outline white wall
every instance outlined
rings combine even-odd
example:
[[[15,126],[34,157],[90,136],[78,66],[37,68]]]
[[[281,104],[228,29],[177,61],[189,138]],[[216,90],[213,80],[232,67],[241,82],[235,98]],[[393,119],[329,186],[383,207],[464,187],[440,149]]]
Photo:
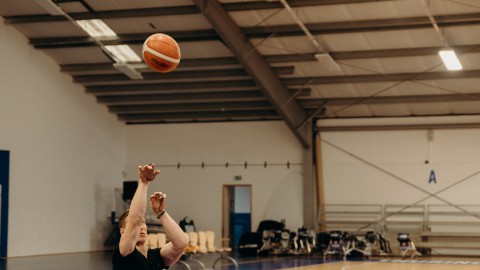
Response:
[[[322,150],[325,190],[325,204],[404,204],[409,205],[429,196],[427,192],[434,193],[447,189],[437,195],[443,200],[436,198],[430,198],[420,204],[480,204],[478,193],[480,189],[480,129],[432,130],[433,140],[428,140],[428,130],[369,131],[333,132],[322,132]],[[435,172],[437,184],[428,183],[431,170]],[[459,183],[462,179],[466,180]]]
[[[167,210],[177,222],[186,215],[194,220],[198,230],[213,229],[217,235],[221,235],[222,201],[222,186],[226,184],[252,184],[252,229],[256,230],[260,221],[267,218],[278,220],[285,218],[287,222],[287,227],[295,230],[302,225],[302,197],[303,149],[286,125],[279,121],[269,122],[216,123],[149,125],[135,125],[127,127],[127,164],[126,171],[128,179],[136,179],[136,169],[139,164],[155,162],[161,170],[160,176],[150,187],[150,193],[157,190],[167,192]],[[231,166],[235,164],[244,164],[245,160],[249,164],[246,170],[243,166]],[[242,181],[234,181],[234,175],[242,175]],[[263,167],[265,161],[269,164],[278,163],[282,166],[267,165],[267,169]],[[205,162],[205,169],[200,167],[201,162]],[[292,164],[288,170],[286,165],[288,161]],[[227,161],[230,165],[227,169],[224,165]],[[174,165],[181,163],[180,170]],[[220,166],[208,166],[216,163]]]
[[[81,86],[73,84],[69,75],[59,73],[59,66],[43,53],[28,46],[28,41],[12,27],[6,26],[0,20],[0,58],[3,62],[0,66],[0,149],[10,151],[10,197],[9,212],[8,257],[43,254],[77,252],[103,249],[103,242],[112,228],[106,218],[111,209],[113,188],[121,185],[123,178],[121,173],[125,164],[125,125],[121,123],[101,105],[97,104],[94,97],[86,94]]]

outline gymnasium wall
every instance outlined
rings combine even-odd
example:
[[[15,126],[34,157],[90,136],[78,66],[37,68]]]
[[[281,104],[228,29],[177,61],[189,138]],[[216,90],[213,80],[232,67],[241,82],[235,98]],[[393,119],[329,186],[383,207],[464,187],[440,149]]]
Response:
[[[266,219],[280,220],[285,217],[288,228],[295,230],[302,225],[302,214],[303,148],[285,124],[279,121],[267,122],[207,123],[192,124],[136,125],[127,127],[127,178],[136,179],[137,164],[155,162],[161,170],[159,177],[151,186],[149,192],[162,191],[167,193],[167,210],[177,222],[185,216],[194,220],[198,230],[215,230],[217,246],[221,235],[222,211],[222,186],[234,184],[252,184],[252,228],[255,232],[260,221]],[[243,176],[241,181],[233,180],[236,175]],[[287,161],[292,165],[287,168]],[[201,168],[202,161],[206,166]],[[243,164],[247,161],[247,169]],[[229,167],[224,166],[228,161]],[[263,168],[266,161],[267,167]],[[180,162],[180,168],[176,167]]]
[[[103,242],[112,228],[106,216],[110,214],[114,187],[121,187],[122,173],[126,158],[125,145],[125,125],[117,120],[104,106],[97,104],[94,97],[85,94],[81,86],[73,84],[70,75],[59,73],[59,67],[45,54],[30,47],[27,40],[11,26],[5,26],[2,19],[0,25],[0,58],[3,62],[0,66],[0,149],[10,151],[10,187],[8,253],[8,257],[58,253],[81,252],[103,249]]]
[[[480,204],[477,193],[480,189],[480,129],[436,129],[432,130],[359,131],[321,132],[325,193],[325,204],[413,204],[420,200],[427,199],[420,204]],[[429,197],[428,193],[436,193],[439,198]]]

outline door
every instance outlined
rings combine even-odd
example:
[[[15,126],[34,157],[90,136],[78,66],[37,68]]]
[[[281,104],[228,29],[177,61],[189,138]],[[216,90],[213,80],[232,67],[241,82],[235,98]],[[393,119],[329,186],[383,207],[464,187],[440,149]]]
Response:
[[[222,238],[230,240],[228,245],[233,249],[237,248],[241,236],[245,233],[251,231],[251,185],[224,185],[223,190],[223,207]]]

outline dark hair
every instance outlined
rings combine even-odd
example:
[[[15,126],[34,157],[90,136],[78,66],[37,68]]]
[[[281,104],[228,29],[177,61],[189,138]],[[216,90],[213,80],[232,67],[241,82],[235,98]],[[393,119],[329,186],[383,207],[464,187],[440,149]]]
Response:
[[[119,218],[119,228],[121,228],[125,229],[126,223],[126,218],[128,217],[129,211],[130,210],[126,210]]]

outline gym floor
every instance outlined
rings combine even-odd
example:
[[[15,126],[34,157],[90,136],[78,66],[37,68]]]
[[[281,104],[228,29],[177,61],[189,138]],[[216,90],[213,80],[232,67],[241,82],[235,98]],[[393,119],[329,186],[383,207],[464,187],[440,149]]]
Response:
[[[420,257],[414,260],[408,259],[403,260],[396,258],[377,258],[370,260],[351,261],[335,260],[328,260],[324,261],[322,257],[310,256],[298,256],[278,257],[274,256],[264,257],[241,257],[235,256],[238,262],[239,270],[254,269],[264,270],[283,269],[324,270],[434,270],[469,270],[480,269],[480,259],[475,257],[465,258],[424,258]],[[0,260],[0,270],[63,270],[67,269],[72,270],[102,270],[111,269],[111,252],[92,252],[90,253],[80,253],[57,255],[35,256],[28,257],[10,258],[6,260]],[[189,259],[195,259],[201,261],[207,269],[212,269],[212,263],[220,256],[217,254],[211,254],[207,255],[194,255]],[[225,269],[232,270],[236,267],[227,260],[223,260],[217,263],[215,269]],[[188,262],[192,270],[201,269],[200,265],[192,261]],[[170,268],[172,270],[188,269],[184,266],[178,263]]]

